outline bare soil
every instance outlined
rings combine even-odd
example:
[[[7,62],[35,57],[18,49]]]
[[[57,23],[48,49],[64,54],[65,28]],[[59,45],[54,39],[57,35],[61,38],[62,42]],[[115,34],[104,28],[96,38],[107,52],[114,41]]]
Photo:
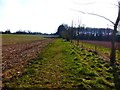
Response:
[[[22,73],[21,70],[22,72],[23,68],[27,66],[28,64],[29,66],[29,62],[30,62],[36,58],[39,53],[43,50],[46,45],[54,41],[54,39],[49,38],[47,39],[39,40],[27,43],[16,44],[14,45],[2,46],[2,72],[3,80],[7,80],[13,77]]]

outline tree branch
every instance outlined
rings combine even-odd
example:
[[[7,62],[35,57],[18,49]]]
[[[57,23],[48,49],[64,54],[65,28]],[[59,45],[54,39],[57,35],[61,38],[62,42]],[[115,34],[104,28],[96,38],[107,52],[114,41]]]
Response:
[[[120,2],[118,2],[119,6],[118,10],[119,8],[118,15],[118,16],[115,23],[114,28],[117,28],[118,24],[120,20]]]
[[[116,24],[111,20],[103,16],[98,14],[85,12],[72,9],[73,10],[79,12],[83,14],[87,14],[97,16],[103,18],[108,21],[112,23],[114,25]]]

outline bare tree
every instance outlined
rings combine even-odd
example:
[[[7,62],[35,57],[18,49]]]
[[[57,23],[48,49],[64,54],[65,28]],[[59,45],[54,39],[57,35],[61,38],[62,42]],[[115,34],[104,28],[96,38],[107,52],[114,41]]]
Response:
[[[111,64],[112,66],[115,62],[116,57],[115,59],[116,55],[115,50],[115,39],[117,31],[117,27],[119,23],[120,19],[120,2],[118,2],[118,6],[119,4],[118,9],[118,16],[115,23],[114,24],[114,29],[112,33],[112,39],[111,44],[112,44],[110,58]]]
[[[120,84],[119,73],[117,72],[117,68],[115,64],[116,56],[115,47],[115,43],[116,37],[115,39],[117,31],[117,27],[119,23],[120,19],[120,2],[118,2],[119,7],[118,5],[119,12],[118,10],[118,16],[114,25],[114,29],[112,33],[112,39],[111,43],[112,47],[111,48],[110,59],[111,65],[113,68],[113,72],[114,80],[116,88],[116,90],[120,90]]]

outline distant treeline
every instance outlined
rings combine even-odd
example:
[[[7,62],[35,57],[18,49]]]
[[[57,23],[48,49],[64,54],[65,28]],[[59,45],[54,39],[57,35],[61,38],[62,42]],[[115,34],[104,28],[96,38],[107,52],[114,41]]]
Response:
[[[38,35],[36,34],[43,35],[54,35],[54,33],[52,34],[43,33],[39,32],[32,32],[28,30],[28,31],[23,30],[25,31],[19,30],[13,33],[11,33],[10,29],[7,29],[4,33],[2,30],[2,34],[27,34]]]
[[[69,40],[91,40],[106,41],[111,41],[112,37],[111,39],[112,32],[113,30],[109,28],[95,28],[85,27],[87,28],[83,27],[78,26],[80,27],[69,27],[68,25],[64,24],[63,24],[59,26],[57,32],[55,33],[61,36],[59,37]],[[116,35],[116,41],[119,41],[120,43],[120,34]]]

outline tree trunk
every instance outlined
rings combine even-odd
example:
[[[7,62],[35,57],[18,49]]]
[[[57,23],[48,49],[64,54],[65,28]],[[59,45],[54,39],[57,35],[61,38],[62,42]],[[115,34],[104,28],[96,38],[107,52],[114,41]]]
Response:
[[[79,28],[77,31],[77,44],[79,47]]]
[[[118,28],[114,28],[114,31],[112,33],[112,37],[111,46],[112,44],[111,50],[110,59],[110,63],[112,67],[113,74],[115,86],[116,90],[120,90],[120,80],[119,76],[118,69],[115,62],[116,60],[116,55],[115,42],[116,38],[115,40],[116,34],[116,29]]]
[[[111,50],[110,59],[110,63],[112,67],[113,71],[114,81],[116,90],[120,90],[120,79],[118,71],[118,69],[115,62],[116,62],[116,52],[115,45],[116,37],[117,27],[120,20],[120,2],[118,2],[119,6],[118,5],[119,9],[118,16],[114,25],[114,29],[112,33],[112,37],[111,46]]]
[[[116,33],[116,29],[115,27],[112,33],[112,35],[111,48],[110,59],[110,63],[112,66],[115,62],[116,57],[115,46],[115,39]]]
[[[117,28],[115,24],[114,29],[112,33],[112,37],[111,46],[112,44],[111,50],[110,59],[110,63],[112,67],[113,74],[115,86],[116,90],[120,90],[120,79],[118,69],[115,62],[116,60],[116,51],[115,46],[116,34]]]

